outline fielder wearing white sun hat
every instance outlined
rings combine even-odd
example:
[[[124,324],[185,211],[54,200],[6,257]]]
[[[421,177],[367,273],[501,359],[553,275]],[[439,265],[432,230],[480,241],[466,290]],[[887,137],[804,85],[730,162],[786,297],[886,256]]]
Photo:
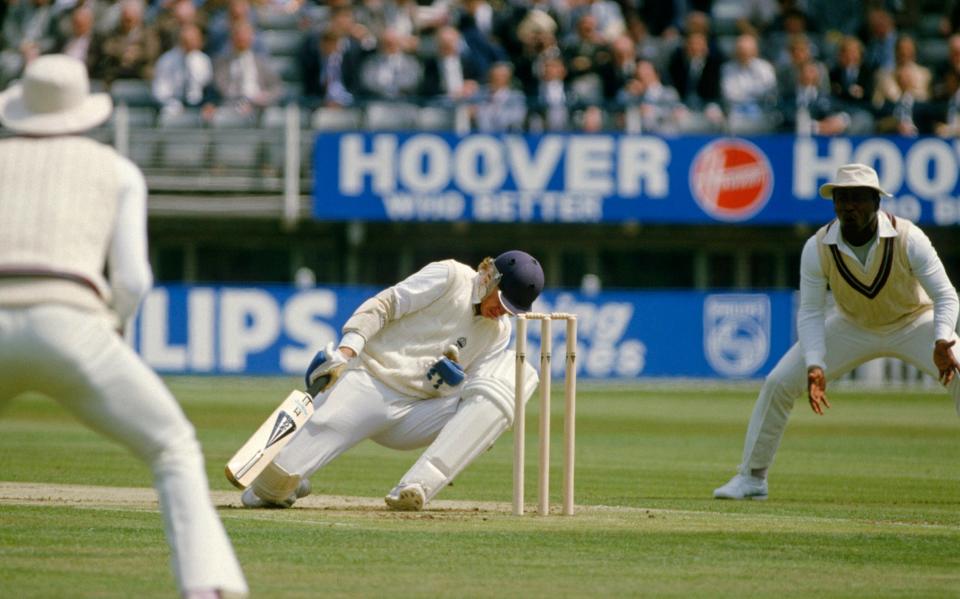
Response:
[[[22,79],[0,94],[0,124],[9,129],[29,135],[59,135],[77,133],[93,128],[107,120],[112,112],[113,105],[110,96],[104,93],[90,94],[90,83],[85,65],[77,59],[61,54],[39,56],[27,66]]]
[[[859,187],[864,187],[876,190],[881,196],[888,197],[892,197],[892,195],[881,188],[879,184],[879,180],[877,172],[872,168],[866,165],[854,163],[844,165],[838,168],[835,181],[822,185],[819,189],[819,193],[822,198],[833,200],[833,190],[838,187],[844,188]]]

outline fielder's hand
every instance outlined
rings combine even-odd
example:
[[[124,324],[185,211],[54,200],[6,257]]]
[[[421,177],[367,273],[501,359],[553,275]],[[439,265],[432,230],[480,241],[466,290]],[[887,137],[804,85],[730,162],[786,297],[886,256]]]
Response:
[[[808,397],[812,410],[819,415],[823,415],[823,407],[830,408],[830,405],[826,395],[826,381],[824,371],[818,366],[813,366],[808,369],[807,375],[808,391]]]
[[[951,349],[955,344],[956,340],[949,341],[941,339],[935,342],[935,346],[933,354],[933,360],[938,370],[938,378],[943,385],[949,384],[960,370],[960,366]]]
[[[324,391],[334,383],[353,356],[346,356],[331,342],[316,354],[307,368],[305,376],[306,385],[309,393],[314,396]]]
[[[456,361],[459,357],[459,351],[456,346],[450,346],[444,351],[444,356],[437,361],[430,369],[427,374],[427,378],[432,384],[434,389],[438,389],[441,385],[445,384],[452,387],[459,385],[465,379],[465,373],[460,365]]]

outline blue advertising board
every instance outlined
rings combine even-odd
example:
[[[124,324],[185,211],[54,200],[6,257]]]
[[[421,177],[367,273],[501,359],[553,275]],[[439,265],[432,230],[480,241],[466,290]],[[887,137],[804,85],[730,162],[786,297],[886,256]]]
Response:
[[[766,375],[793,341],[794,300],[792,292],[750,293],[743,294],[688,292],[606,292],[589,296],[578,293],[547,290],[534,306],[537,311],[575,313],[578,317],[578,375],[590,379],[616,379],[644,377],[750,378]],[[300,375],[316,351],[339,336],[342,325],[358,305],[378,290],[373,288],[335,287],[330,288],[166,286],[153,289],[142,306],[132,334],[135,348],[150,366],[167,374]],[[530,326],[528,354],[535,357],[539,344],[540,327]],[[554,327],[554,346],[559,349],[564,340],[564,326]],[[554,369],[563,370],[563,360],[554,360]]]
[[[865,137],[798,137],[787,135],[746,138],[693,136],[672,138],[619,134],[549,134],[539,135],[485,134],[355,132],[318,134],[315,140],[313,217],[322,220],[529,222],[560,223],[640,222],[675,224],[743,223],[756,224],[820,224],[832,218],[832,205],[818,197],[818,186],[832,178],[838,166],[851,161],[870,164],[878,170],[882,186],[894,196],[883,208],[914,222],[944,226],[960,223],[960,141],[935,138]]]

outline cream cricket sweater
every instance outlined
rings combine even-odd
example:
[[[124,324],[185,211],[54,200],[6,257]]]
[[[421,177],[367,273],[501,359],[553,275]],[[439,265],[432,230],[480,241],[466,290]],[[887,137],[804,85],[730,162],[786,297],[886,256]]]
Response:
[[[84,284],[63,279],[40,277],[0,277],[0,303],[9,305],[53,301],[102,310],[111,301],[111,289],[104,276],[104,263],[116,218],[119,183],[115,164],[119,156],[111,147],[83,137],[56,137],[36,138],[17,137],[0,141],[0,273],[59,273],[84,279],[96,288],[96,293]]]
[[[475,314],[471,288],[477,271],[452,259],[430,264],[404,281],[378,294],[360,306],[343,327],[344,334],[357,333],[367,341],[359,355],[360,363],[375,377],[397,391],[415,398],[426,399],[450,393],[448,386],[435,389],[425,375],[449,345],[458,345],[460,352],[459,364],[470,374],[471,368],[505,348],[510,334],[510,325],[506,318],[488,319]]]
[[[907,240],[912,224],[908,220],[891,218],[891,223],[897,232],[897,236],[881,237],[876,241],[879,245],[870,262],[865,266],[858,263],[856,259],[840,251],[836,244],[821,243],[831,227],[838,227],[839,223],[834,221],[820,229],[816,235],[821,267],[832,291],[839,311],[849,320],[867,329],[882,333],[896,330],[915,318],[924,311],[932,309],[933,303],[918,281],[911,268],[907,254]]]

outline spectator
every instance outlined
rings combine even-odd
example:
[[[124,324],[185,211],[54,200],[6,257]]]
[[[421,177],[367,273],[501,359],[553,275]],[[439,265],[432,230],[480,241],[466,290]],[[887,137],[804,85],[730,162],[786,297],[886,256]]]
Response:
[[[216,111],[225,117],[236,116],[254,121],[260,109],[275,104],[281,96],[282,90],[281,79],[265,57],[260,56],[253,51],[255,36],[254,28],[250,23],[241,22],[234,25],[230,48],[214,61],[214,84],[222,106]]]
[[[570,90],[576,100],[588,103],[597,103],[603,100],[603,88],[599,73],[601,68],[606,68],[611,59],[611,54],[597,26],[596,18],[590,12],[584,12],[577,21],[575,31],[560,44],[567,67]]]
[[[463,42],[459,32],[454,27],[446,26],[438,30],[436,37],[437,41],[437,54],[425,60],[423,82],[420,95],[427,98],[441,97],[446,100],[454,102],[471,97],[477,93],[479,86],[478,82],[482,76],[478,60]]]
[[[791,9],[782,13],[774,23],[766,37],[765,54],[776,68],[787,67],[791,65],[798,66],[794,52],[794,45],[797,39],[803,38],[807,47],[806,51],[809,55],[808,60],[819,58],[819,47],[814,43],[808,25],[808,19],[806,13],[797,9]]]
[[[872,97],[873,91],[873,79],[872,72],[863,63],[863,46],[859,39],[853,36],[846,36],[841,41],[838,49],[836,66],[830,72],[831,91],[833,95],[840,100],[864,109]]]
[[[581,11],[585,14],[590,14],[595,20],[597,30],[605,41],[609,42],[624,34],[626,30],[625,20],[619,4],[611,0],[584,0],[580,6],[576,8],[573,12]]]
[[[484,132],[517,132],[522,131],[527,114],[526,102],[523,94],[512,87],[513,73],[511,65],[507,63],[497,63],[490,68],[487,87],[480,94],[480,100],[475,108],[475,117],[477,130]]]
[[[94,35],[94,10],[87,4],[76,7],[70,14],[69,33],[58,41],[57,52],[68,55],[86,64]]]
[[[784,124],[785,129],[801,135],[822,135],[831,136],[845,133],[851,122],[850,116],[843,109],[843,105],[823,89],[822,81],[823,73],[821,64],[815,61],[809,61],[797,67],[798,73],[793,86],[785,95],[783,104]]]
[[[507,55],[501,46],[496,42],[491,34],[492,23],[487,23],[487,11],[489,4],[482,2],[469,2],[464,2],[464,8],[456,18],[456,26],[464,40],[471,50],[481,61],[482,72],[487,72],[492,64],[500,61],[507,60]]]
[[[951,70],[944,73],[942,93],[949,93],[939,105],[935,115],[933,129],[935,134],[941,137],[953,138],[960,137],[960,72]]]
[[[866,32],[862,37],[865,43],[865,52],[864,61],[868,68],[873,71],[880,69],[893,69],[895,65],[895,48],[897,37],[896,25],[890,12],[881,7],[873,7],[867,10],[866,21]]]
[[[773,66],[758,55],[758,39],[752,34],[741,34],[736,41],[734,58],[724,63],[721,69],[721,92],[728,111],[728,123],[733,133],[740,134],[770,131],[774,124],[773,115],[770,111],[776,100],[777,84]]]
[[[542,72],[535,101],[535,114],[531,116],[531,130],[563,131],[569,129],[569,114],[568,101],[565,81],[566,77],[566,67],[559,55],[546,56],[542,62]]]
[[[95,37],[88,56],[91,74],[109,84],[116,79],[127,78],[148,80],[152,79],[154,65],[160,53],[160,43],[158,35],[153,28],[143,22],[144,6],[142,0],[121,0],[119,24],[114,31]]]
[[[886,99],[878,111],[876,133],[890,133],[908,137],[912,137],[933,132],[933,121],[935,117],[934,107],[927,102],[919,99],[915,96],[913,91],[918,87],[918,71],[905,63],[895,69],[894,74],[897,90],[895,94],[896,100]]]
[[[180,43],[180,34],[183,28],[188,25],[197,25],[202,31],[204,27],[202,16],[193,0],[169,0],[162,5],[162,9],[155,18],[155,27],[160,37],[162,50],[166,52]]]
[[[179,45],[166,52],[158,59],[152,84],[152,91],[154,98],[161,107],[161,116],[167,116],[181,113],[185,107],[200,107],[211,102],[213,71],[211,59],[202,51],[203,43],[202,33],[197,25],[187,24],[180,30]]]
[[[298,57],[305,103],[312,108],[322,105],[327,106],[350,106],[354,100],[353,93],[347,88],[345,73],[356,66],[359,56],[351,53],[351,39],[341,35],[331,27],[318,34],[311,34],[306,37]]]
[[[951,88],[952,84],[951,75],[956,75],[960,78],[960,34],[953,34],[947,40],[947,59],[940,67],[931,90],[932,97],[934,101],[944,102],[953,96]]]
[[[559,12],[553,9],[551,0],[531,0],[527,2],[508,2],[496,12],[494,19],[493,34],[507,56],[514,57],[520,55],[527,42],[521,38],[532,33],[531,28],[538,28],[542,30],[549,30],[550,36],[555,39],[557,30],[566,30],[561,21],[566,21],[569,17],[569,11]]]
[[[873,88],[873,73],[863,65],[863,47],[861,41],[853,36],[846,36],[841,41],[838,48],[836,66],[830,71],[831,95],[839,102],[843,104],[852,121],[846,133],[854,135],[872,134],[874,125],[873,109],[870,100]]]
[[[631,37],[625,34],[614,39],[610,45],[610,60],[601,66],[599,70],[603,86],[603,98],[608,102],[616,99],[619,93],[629,81],[635,77],[638,63],[635,51],[635,46]]]
[[[828,94],[830,89],[829,73],[825,65],[821,62],[816,60],[812,51],[812,46],[807,36],[803,34],[796,34],[788,42],[789,54],[789,60],[786,64],[780,65],[777,69],[778,92],[781,97],[785,97],[793,93],[801,76],[801,68],[808,63],[813,63],[820,72],[818,79],[823,94]]]
[[[425,25],[418,16],[418,7],[416,2],[409,0],[393,0],[385,2],[381,0],[365,0],[356,7],[355,13],[358,21],[367,26],[373,34],[379,37],[387,29],[393,30],[400,40],[401,46],[405,52],[415,52],[419,45],[421,33],[421,25]]]
[[[0,89],[20,75],[26,65],[40,55],[51,51],[56,45],[56,26],[55,11],[50,0],[11,0],[2,30],[3,36],[0,54]]]
[[[332,6],[329,20],[326,29],[335,34],[338,40],[336,53],[332,57],[334,62],[327,66],[336,67],[332,75],[333,93],[328,100],[337,105],[348,105],[360,91],[360,65],[365,56],[374,51],[377,46],[377,39],[366,26],[356,21],[349,1],[342,5]],[[304,69],[320,68],[320,57],[316,54],[319,50],[319,39],[323,33],[312,33],[306,37],[300,60]],[[342,84],[342,89],[335,83],[338,79]]]
[[[234,29],[238,23],[248,23],[253,30],[255,39],[253,49],[256,54],[263,55],[267,54],[266,46],[256,35],[258,31],[257,16],[251,5],[250,0],[227,0],[225,7],[220,3],[214,4],[208,11],[206,19],[207,23],[207,35],[205,53],[216,60],[222,53],[229,52]],[[207,9],[207,3],[203,6]]]
[[[381,99],[393,99],[415,97],[420,87],[423,77],[423,67],[415,56],[405,53],[402,46],[402,36],[392,29],[386,29],[381,35],[377,51],[365,58],[360,67],[360,84],[363,95]]]
[[[671,55],[668,64],[668,73],[670,82],[677,90],[683,102],[692,110],[699,111],[710,105],[718,106],[721,99],[720,84],[720,76],[722,60],[718,55],[710,50],[706,35],[699,32],[687,33],[683,46],[678,47]]]
[[[544,58],[558,54],[559,50],[556,39],[557,24],[549,14],[539,9],[534,9],[526,13],[523,19],[515,27],[517,38],[521,44],[519,52],[511,55],[514,68],[514,76],[519,82],[523,93],[529,98],[535,98],[539,93],[539,82],[542,72]]]
[[[627,19],[627,34],[633,42],[635,49],[635,57],[638,59],[650,60],[658,64],[669,52],[663,51],[668,45],[663,43],[661,39],[650,34],[646,25],[640,18],[635,15],[630,15]]]
[[[642,130],[657,133],[673,133],[677,131],[680,114],[683,110],[678,93],[675,88],[663,84],[653,64],[649,61],[639,61],[636,66],[635,75],[625,86],[618,96],[619,102],[627,106],[639,104]]]
[[[895,69],[881,69],[876,72],[876,81],[873,99],[874,106],[878,108],[887,101],[896,102],[902,91],[894,72],[902,68],[911,70],[915,73],[909,78],[913,83],[914,87],[908,90],[916,101],[927,102],[930,98],[930,86],[932,77],[929,69],[916,63],[916,46],[912,37],[904,35],[897,39],[895,50]]]

